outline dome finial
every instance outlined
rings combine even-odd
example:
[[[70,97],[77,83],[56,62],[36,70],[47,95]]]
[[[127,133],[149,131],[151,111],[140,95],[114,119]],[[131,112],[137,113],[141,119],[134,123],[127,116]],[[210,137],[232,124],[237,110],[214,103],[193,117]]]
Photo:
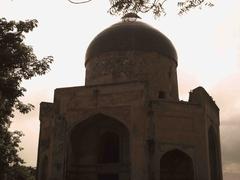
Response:
[[[141,17],[140,17],[135,13],[131,12],[126,14],[121,18],[124,22],[134,22],[138,19],[141,19]]]

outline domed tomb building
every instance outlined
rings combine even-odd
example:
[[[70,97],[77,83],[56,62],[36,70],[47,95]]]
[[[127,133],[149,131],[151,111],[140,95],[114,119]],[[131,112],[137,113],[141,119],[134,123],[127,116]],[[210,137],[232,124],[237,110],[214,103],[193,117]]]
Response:
[[[198,87],[190,92],[189,102],[180,101],[178,96],[177,67],[178,63],[176,50],[170,40],[160,32],[152,27],[142,22],[136,21],[131,16],[123,18],[122,22],[116,23],[96,36],[90,44],[86,53],[85,65],[86,69],[86,77],[85,86],[80,87],[60,88],[55,90],[53,103],[42,102],[40,106],[40,131],[37,170],[37,180],[43,180],[222,180],[222,172],[219,127],[219,109],[207,92],[202,87]]]

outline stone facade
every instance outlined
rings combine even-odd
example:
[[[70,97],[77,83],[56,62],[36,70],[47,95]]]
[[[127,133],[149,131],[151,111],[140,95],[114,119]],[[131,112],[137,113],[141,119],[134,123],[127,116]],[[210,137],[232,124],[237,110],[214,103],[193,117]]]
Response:
[[[191,91],[188,102],[178,100],[177,69],[177,62],[158,52],[142,52],[138,50],[132,51],[106,52],[96,56],[92,55],[86,62],[86,85],[81,87],[62,88],[56,89],[53,103],[42,102],[40,106],[40,130],[38,160],[38,180],[222,180],[222,174],[219,127],[219,110],[214,101],[201,86]]]

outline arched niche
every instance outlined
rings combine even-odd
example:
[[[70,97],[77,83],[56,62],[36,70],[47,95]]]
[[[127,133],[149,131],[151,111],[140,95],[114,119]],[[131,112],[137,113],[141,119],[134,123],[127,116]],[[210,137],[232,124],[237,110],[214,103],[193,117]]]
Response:
[[[102,133],[99,138],[98,156],[98,162],[102,164],[107,163],[119,163],[120,161],[120,136],[116,133],[112,131],[107,131],[103,133]]]
[[[165,153],[161,158],[160,161],[160,180],[194,180],[194,172],[193,163],[191,157],[184,152],[177,149],[175,149]]]
[[[208,138],[209,156],[210,172],[211,180],[220,180],[220,173],[221,169],[220,168],[219,151],[218,141],[216,133],[213,127],[211,125],[208,131]]]
[[[111,180],[119,180],[119,175],[121,172],[128,171],[129,155],[129,132],[126,126],[118,120],[114,118],[101,114],[97,114],[83,121],[75,126],[72,130],[70,136],[70,149],[69,157],[70,161],[68,169],[69,179],[79,179],[100,180],[104,178]]]

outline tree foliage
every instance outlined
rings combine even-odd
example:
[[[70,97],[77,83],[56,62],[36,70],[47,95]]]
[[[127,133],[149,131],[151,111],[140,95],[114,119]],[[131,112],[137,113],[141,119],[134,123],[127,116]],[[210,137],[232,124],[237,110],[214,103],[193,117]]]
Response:
[[[165,4],[171,0],[109,0],[110,2],[110,7],[109,12],[113,15],[123,15],[130,12],[137,13],[141,12],[142,13],[152,12],[154,15],[158,17],[166,14],[165,9]],[[182,14],[196,7],[209,6],[209,7],[213,6],[213,3],[209,0],[178,0],[180,1],[176,1],[176,4],[179,8],[178,14]],[[76,4],[80,4],[87,3],[92,1],[94,0],[81,0],[77,1],[71,0],[67,0],[70,2]]]
[[[36,169],[32,167],[22,166],[24,165],[14,165],[13,167],[12,165],[11,172],[10,170],[7,174],[7,180],[35,180],[36,173]]]
[[[35,107],[31,104],[24,104],[20,99],[24,94],[26,90],[25,88],[21,86],[22,81],[30,79],[35,76],[42,75],[46,73],[49,69],[50,62],[51,64],[54,59],[50,56],[46,57],[39,61],[33,51],[32,47],[24,44],[25,34],[31,32],[37,25],[37,20],[19,21],[20,22],[12,21],[8,21],[4,18],[0,18],[0,174],[7,171],[7,169],[15,165],[23,163],[23,160],[18,156],[18,152],[23,149],[19,145],[20,141],[20,137],[24,134],[18,131],[10,132],[9,129],[11,122],[11,118],[15,117],[13,113],[15,109],[23,113],[27,113]]]

